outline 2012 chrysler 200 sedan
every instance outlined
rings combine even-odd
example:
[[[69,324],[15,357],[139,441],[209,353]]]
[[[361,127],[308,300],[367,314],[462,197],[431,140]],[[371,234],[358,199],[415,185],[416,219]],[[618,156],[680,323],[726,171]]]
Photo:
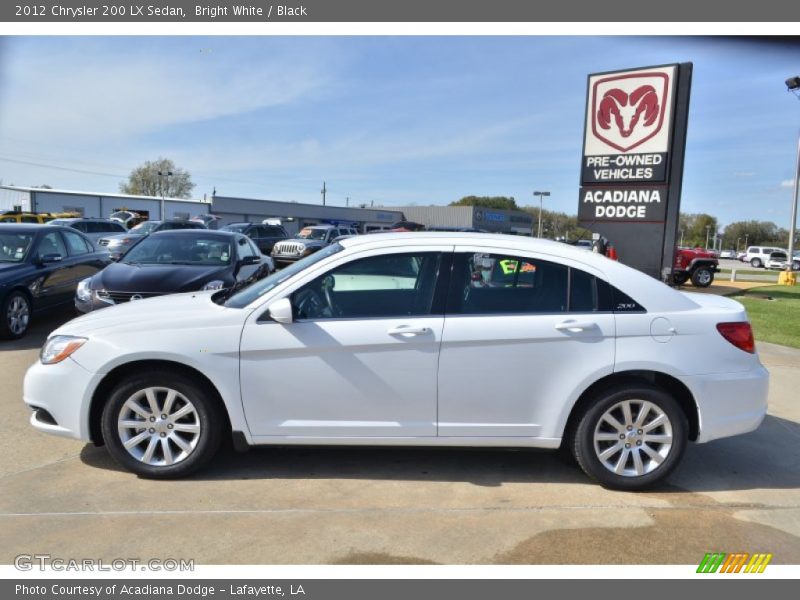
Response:
[[[194,292],[127,303],[75,319],[52,333],[25,379],[24,400],[33,411],[30,423],[41,431],[106,445],[112,456],[127,469],[146,477],[169,478],[187,475],[209,462],[229,433],[236,448],[273,444],[338,444],[569,448],[584,471],[605,486],[628,490],[646,487],[668,475],[677,466],[689,441],[702,442],[752,431],[762,422],[767,406],[768,373],[760,363],[743,306],[727,298],[679,292],[639,272],[598,255],[553,242],[474,233],[404,233],[361,236],[342,240],[240,291]]]

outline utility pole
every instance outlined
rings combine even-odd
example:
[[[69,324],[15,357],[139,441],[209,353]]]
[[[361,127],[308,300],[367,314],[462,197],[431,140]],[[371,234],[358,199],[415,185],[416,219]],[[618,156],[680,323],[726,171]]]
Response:
[[[321,191],[322,197],[322,205],[325,206],[326,204],[326,195],[327,191],[326,187],[326,183],[327,182],[323,181],[323,187]]]
[[[708,250],[710,228],[710,226],[707,225],[706,227],[707,233],[705,247],[706,250]]]
[[[788,256],[789,270],[794,263],[794,242],[796,227],[798,200],[800,193],[800,136],[798,136],[798,146],[796,168],[794,182],[794,189],[789,232],[788,249]],[[786,80],[787,90],[792,92],[800,98],[800,76],[795,76]]]
[[[346,198],[346,207],[349,207],[349,202],[350,198],[348,195]]]

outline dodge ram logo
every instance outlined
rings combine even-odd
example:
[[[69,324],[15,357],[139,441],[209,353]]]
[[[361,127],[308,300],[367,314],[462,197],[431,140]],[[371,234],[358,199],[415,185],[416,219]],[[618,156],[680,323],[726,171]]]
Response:
[[[609,146],[623,153],[632,150],[658,134],[664,123],[665,105],[669,83],[667,74],[659,72],[640,72],[633,74],[623,74],[597,80],[592,87],[592,132],[594,136]]]

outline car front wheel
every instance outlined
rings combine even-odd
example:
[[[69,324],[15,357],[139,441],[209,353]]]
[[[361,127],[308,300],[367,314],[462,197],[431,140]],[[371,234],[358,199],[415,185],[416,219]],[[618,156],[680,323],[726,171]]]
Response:
[[[154,371],[126,378],[115,386],[102,414],[102,431],[104,440],[112,457],[125,468],[143,477],[166,479],[186,476],[206,465],[216,454],[221,442],[223,417],[215,398],[205,387],[184,376],[164,371]]]
[[[714,273],[709,268],[701,267],[692,272],[691,278],[692,282],[695,287],[706,287],[710,286],[714,278]]]
[[[0,310],[2,313],[2,321],[0,321],[0,337],[11,339],[18,339],[24,336],[27,331],[30,324],[31,312],[31,303],[27,296],[21,291],[14,291],[7,296],[3,302]]]
[[[751,266],[754,268],[761,268],[763,265],[762,261],[758,258],[753,258],[750,262]]]
[[[609,390],[601,394],[587,407],[579,418],[572,442],[573,455],[584,472],[605,487],[622,490],[639,490],[651,486],[668,475],[680,461],[687,443],[688,427],[686,416],[675,400],[662,389],[642,383],[632,383],[627,386]]]

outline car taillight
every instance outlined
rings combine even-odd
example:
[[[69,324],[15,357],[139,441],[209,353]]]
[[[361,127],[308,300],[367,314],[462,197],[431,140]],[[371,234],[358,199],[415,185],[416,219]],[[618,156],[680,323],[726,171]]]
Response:
[[[744,321],[740,322],[734,322],[718,323],[716,326],[721,335],[729,342],[738,348],[749,353],[755,353],[755,344],[752,329],[749,322]]]

